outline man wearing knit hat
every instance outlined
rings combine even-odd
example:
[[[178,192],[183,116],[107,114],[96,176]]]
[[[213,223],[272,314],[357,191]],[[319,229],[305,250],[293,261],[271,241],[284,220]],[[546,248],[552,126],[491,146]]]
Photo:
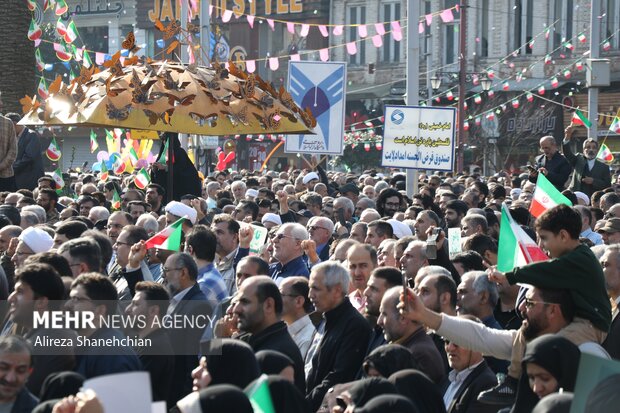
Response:
[[[12,258],[15,268],[23,265],[25,260],[31,255],[49,251],[52,247],[53,243],[53,239],[48,233],[41,229],[36,227],[29,227],[20,234],[18,245]]]

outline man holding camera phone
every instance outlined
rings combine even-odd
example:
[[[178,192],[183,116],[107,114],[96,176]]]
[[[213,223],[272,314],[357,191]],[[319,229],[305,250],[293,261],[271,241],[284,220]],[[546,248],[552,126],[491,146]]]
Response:
[[[572,170],[572,168],[568,161],[558,150],[557,142],[553,136],[543,136],[539,142],[540,150],[543,154],[537,157],[534,166],[528,165],[529,175],[529,181],[535,183],[538,177],[538,173],[544,174],[549,181],[560,191],[565,190],[565,185]]]

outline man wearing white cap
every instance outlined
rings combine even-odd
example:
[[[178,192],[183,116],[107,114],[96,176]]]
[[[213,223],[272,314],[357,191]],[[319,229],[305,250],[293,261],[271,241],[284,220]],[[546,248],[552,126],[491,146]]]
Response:
[[[280,216],[273,213],[267,213],[262,216],[261,222],[265,228],[269,230],[270,229],[277,225],[281,225],[282,223]]]
[[[48,233],[41,229],[36,227],[29,227],[20,234],[19,238],[19,242],[14,254],[12,260],[16,268],[23,265],[25,260],[31,255],[49,251],[52,247],[53,243],[53,239]]]
[[[304,176],[302,181],[305,186],[306,186],[307,190],[307,192],[310,192],[314,190],[314,186],[318,183],[320,179],[318,174],[315,172],[310,172]]]
[[[180,202],[176,201],[172,201],[167,204],[165,208],[166,216],[166,225],[168,226],[175,222],[181,218],[185,217],[187,219],[183,221],[183,231],[185,234],[189,233],[196,222],[197,217],[197,213],[195,209]]]

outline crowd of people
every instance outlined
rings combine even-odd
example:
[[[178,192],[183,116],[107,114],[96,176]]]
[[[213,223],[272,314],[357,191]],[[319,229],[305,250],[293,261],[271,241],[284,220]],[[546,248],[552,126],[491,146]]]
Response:
[[[267,383],[275,413],[302,412],[534,412],[568,411],[582,352],[610,359],[620,358],[620,329],[617,317],[620,294],[620,182],[608,166],[596,159],[597,141],[585,140],[582,153],[573,153],[570,126],[562,142],[563,154],[553,136],[540,139],[541,156],[521,175],[420,174],[419,191],[411,197],[405,192],[405,173],[369,170],[359,174],[323,170],[320,165],[307,170],[215,172],[200,183],[197,173],[178,144],[172,163],[151,166],[154,181],[141,191],[131,175],[68,173],[62,191],[48,174],[0,193],[0,297],[5,303],[0,341],[0,412],[102,412],[96,393],[80,391],[84,380],[115,373],[148,371],[154,401],[165,401],[170,412],[255,412],[248,394],[261,380]],[[502,273],[497,270],[501,208],[505,204],[516,223],[543,248],[550,258]],[[538,173],[543,175],[574,204],[553,207],[534,220],[529,212]],[[60,309],[95,314],[94,323],[71,328],[37,326],[33,315]],[[108,353],[98,346],[85,349],[39,344],[49,338],[71,342],[85,339],[120,341],[129,336],[137,339]],[[15,151],[11,172],[0,165],[0,186],[15,183],[24,170],[31,173],[38,164]],[[148,322],[130,329],[112,327],[101,321],[115,313],[141,317]],[[177,316],[195,318],[209,314],[208,326],[165,326],[154,321]],[[154,235],[167,236],[182,219],[180,248],[150,243]],[[165,174],[169,166],[183,182],[168,203]],[[450,247],[447,234],[451,228],[461,232],[461,245]],[[267,230],[265,243],[257,246],[255,234]],[[18,145],[28,135],[25,127],[16,135]],[[120,207],[114,205],[114,194],[121,195]],[[15,128],[0,117],[7,132]]]

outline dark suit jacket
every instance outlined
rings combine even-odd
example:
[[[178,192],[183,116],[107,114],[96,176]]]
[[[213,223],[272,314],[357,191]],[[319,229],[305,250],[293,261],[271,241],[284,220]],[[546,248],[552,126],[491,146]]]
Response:
[[[459,388],[447,410],[447,413],[495,413],[499,408],[495,405],[491,405],[482,403],[477,400],[479,393],[483,391],[491,388],[497,384],[496,377],[484,359],[481,364],[476,367],[467,377]],[[447,377],[442,384],[442,393],[445,393],[450,383]]]
[[[603,348],[608,352],[613,359],[620,360],[620,319],[617,308],[613,313],[613,318],[609,332],[605,340],[602,344]]]
[[[38,399],[25,388],[23,388],[17,395],[16,399],[11,410],[11,413],[31,413],[38,403]]]
[[[32,190],[38,186],[38,179],[44,175],[43,163],[39,138],[37,133],[26,128],[17,139],[18,146],[17,149],[17,156],[13,166],[17,188],[20,188]]]
[[[611,186],[611,177],[609,167],[600,161],[596,160],[591,171],[587,171],[587,160],[583,154],[574,154],[571,149],[570,143],[566,144],[563,144],[563,149],[564,155],[575,170],[571,179],[570,188],[573,191],[580,191],[590,196],[596,191],[605,189]],[[582,177],[593,177],[593,184],[589,185],[581,182]]]
[[[167,400],[168,406],[174,406],[178,400],[191,392],[192,388],[191,370],[198,365],[199,344],[203,331],[198,329],[187,329],[179,330],[171,329],[168,331],[175,354],[174,366],[172,384]],[[192,316],[200,314],[206,315],[210,314],[210,308],[206,297],[196,283],[192,287],[175,307],[171,314],[173,316]]]

